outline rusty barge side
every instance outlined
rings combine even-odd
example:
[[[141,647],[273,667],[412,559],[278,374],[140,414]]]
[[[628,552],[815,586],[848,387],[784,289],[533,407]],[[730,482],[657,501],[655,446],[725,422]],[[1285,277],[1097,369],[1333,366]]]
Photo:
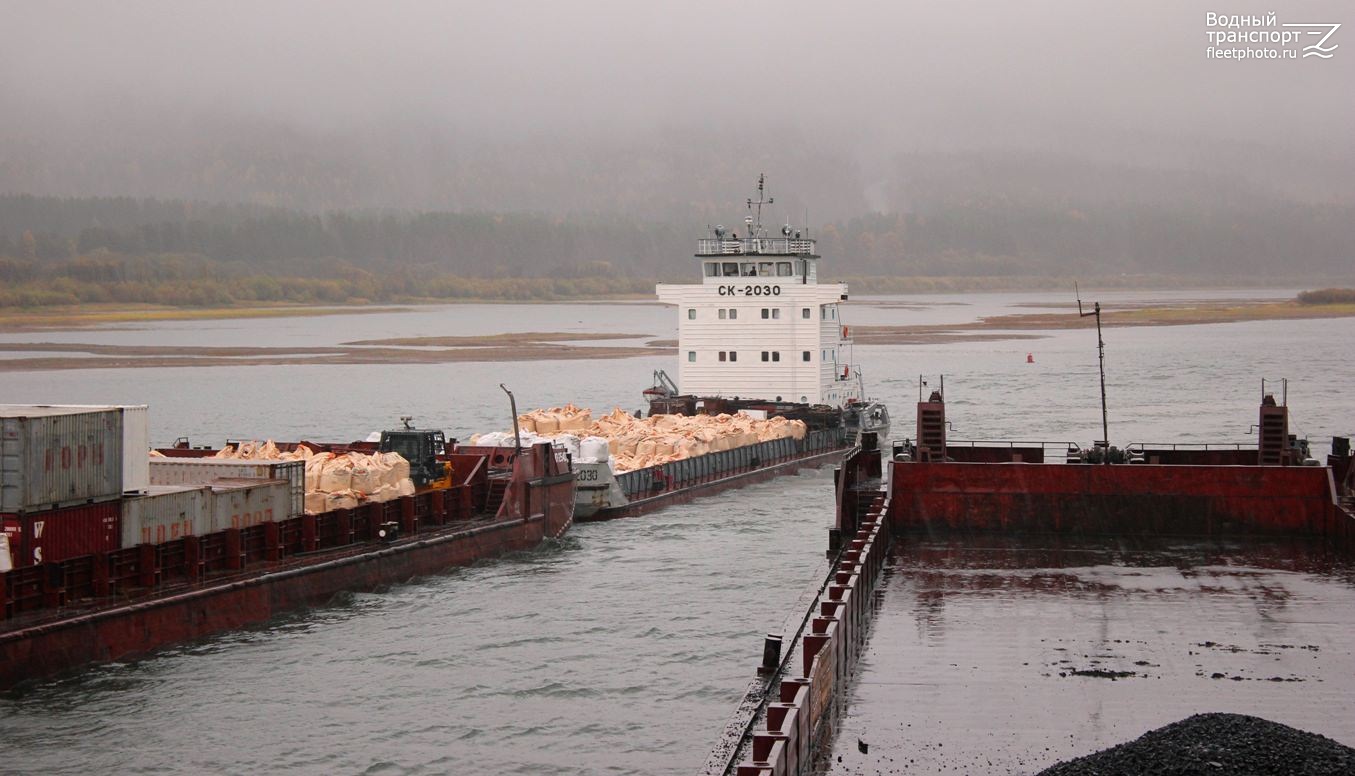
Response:
[[[516,550],[530,549],[546,538],[559,538],[573,522],[574,476],[546,444],[512,455],[510,450],[499,459],[512,467],[497,477],[484,477],[491,512],[478,512],[470,485],[423,492],[396,500],[225,531],[17,569],[0,575],[0,689],[88,664],[140,656],[162,647],[267,620],[282,611],[325,603],[337,592],[369,590]]]
[[[1117,457],[1114,448],[1068,449],[1066,461],[1046,462],[1043,446],[950,442],[945,435],[945,402],[938,392],[918,405],[917,441],[894,446],[890,469],[889,510],[895,534],[968,532],[1233,538],[1255,536],[1324,538],[1348,551],[1355,539],[1351,508],[1355,479],[1348,439],[1337,437],[1325,466],[1308,456],[1306,447],[1288,433],[1288,407],[1264,395],[1259,409],[1260,436],[1256,450],[1215,446],[1131,445]]]
[[[1260,557],[1296,542],[1317,542],[1321,554],[1347,564],[1355,553],[1355,464],[1346,441],[1337,437],[1325,466],[1318,465],[1287,434],[1287,408],[1262,401],[1262,436],[1255,450],[1140,446],[1118,463],[1108,463],[1110,450],[1056,462],[1046,462],[1042,445],[948,443],[944,436],[944,405],[936,395],[919,405],[917,442],[895,446],[887,462],[871,443],[849,453],[838,476],[838,510],[829,545],[846,562],[867,555],[946,558],[963,580],[966,562],[990,569],[994,548],[1015,541],[1051,542],[1083,560],[1106,548],[1123,553],[1135,542],[1177,542],[1171,562],[1183,562],[1190,552],[1178,548],[1200,546],[1201,568],[1224,575],[1229,550],[1210,554],[1209,547],[1260,548]],[[896,665],[900,654],[942,660],[924,651],[933,645],[870,645],[865,671],[887,670],[887,677],[854,676],[868,630],[888,626],[870,640],[918,638],[917,609],[906,601],[890,610],[888,623],[864,625],[821,599],[811,608],[792,679],[755,683],[702,773],[765,776],[844,771],[874,762],[839,747],[836,753],[848,756],[840,767],[830,762],[835,717],[857,734],[870,725],[874,735],[903,726],[893,688],[899,671],[931,670],[932,665]],[[1212,644],[1194,633],[1203,609],[1218,609],[1223,622],[1233,615],[1228,596],[1211,598],[1207,584],[1191,597],[1170,581],[1152,604],[1177,597],[1189,602],[1157,616],[1173,616],[1170,629],[1151,639],[1142,633],[1134,648],[1152,653],[1123,673],[1128,676],[1150,664],[1174,682],[1205,682],[1225,675],[1174,663],[1176,654]],[[1029,638],[1032,621],[1015,617],[1026,638],[1016,667],[1001,662],[1006,653],[964,656],[993,675],[992,682],[1058,681],[1062,664],[1034,678],[1022,674],[1045,659],[1046,640]],[[1142,702],[1136,694],[1124,714],[1126,724],[1141,724],[1172,704]],[[917,571],[895,558],[904,570],[881,591],[937,577],[930,566]],[[871,702],[841,718],[848,687],[860,682]],[[970,729],[926,756],[943,765],[956,763],[939,756],[978,734]],[[1276,703],[1277,714],[1289,711],[1290,696],[1248,694],[1246,703]],[[887,734],[906,746],[920,746],[921,730]],[[1074,676],[1087,682],[1115,672],[1092,666]],[[962,671],[955,692],[964,696],[968,681],[981,681]],[[1014,701],[1001,713],[1035,714]],[[1132,587],[1114,605],[1133,607]],[[1115,692],[1150,692],[1121,682]],[[887,753],[921,757],[920,750],[894,749]],[[1038,632],[1053,642],[1070,631]],[[1338,623],[1346,615],[1339,605],[1328,614]],[[1027,562],[1017,549],[1004,562]],[[1282,660],[1261,644],[1264,660]],[[1068,573],[1054,571],[1038,578],[1063,579]],[[816,661],[830,658],[835,667],[831,672]],[[970,718],[993,713],[971,708]]]

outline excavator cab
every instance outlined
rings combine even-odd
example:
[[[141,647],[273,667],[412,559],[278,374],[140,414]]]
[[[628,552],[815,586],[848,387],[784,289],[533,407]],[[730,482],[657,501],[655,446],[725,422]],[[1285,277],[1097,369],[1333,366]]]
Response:
[[[405,428],[393,430],[382,431],[378,449],[382,452],[396,452],[409,461],[411,478],[417,490],[432,487],[447,488],[451,483],[451,464],[438,459],[446,453],[447,443],[442,430],[416,429],[410,423],[412,417],[401,417]]]

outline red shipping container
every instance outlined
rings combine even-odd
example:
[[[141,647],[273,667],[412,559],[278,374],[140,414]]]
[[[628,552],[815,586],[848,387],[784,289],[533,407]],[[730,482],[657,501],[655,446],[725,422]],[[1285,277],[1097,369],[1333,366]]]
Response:
[[[121,540],[121,501],[109,501],[89,505],[17,515],[4,515],[0,522],[7,524],[18,521],[20,534],[17,549],[12,543],[11,550],[16,568],[47,562],[56,562],[98,552],[108,552],[119,548]]]

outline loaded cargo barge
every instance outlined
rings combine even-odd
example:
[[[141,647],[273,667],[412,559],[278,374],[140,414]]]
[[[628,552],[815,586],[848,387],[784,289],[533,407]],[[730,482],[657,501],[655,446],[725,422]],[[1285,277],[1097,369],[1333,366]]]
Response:
[[[442,432],[393,431],[388,449],[427,452],[423,461],[412,452],[399,489],[377,499],[352,491],[322,495],[320,511],[303,509],[314,493],[304,493],[304,461],[222,460],[215,449],[171,448],[149,462],[133,447],[121,448],[121,408],[6,407],[0,414],[8,423],[3,441],[7,499],[0,568],[0,689],[84,665],[139,656],[169,645],[264,621],[289,609],[323,604],[340,591],[365,591],[539,544],[565,534],[573,521],[574,473],[549,443],[519,449],[434,447]],[[377,454],[379,445],[364,443],[326,445],[307,443],[306,450],[322,456]],[[143,488],[124,492],[124,469],[144,483]]]
[[[1288,435],[1288,407],[1268,394],[1262,398],[1256,447],[1148,445],[1082,450],[1062,444],[961,442],[945,439],[945,399],[939,391],[919,403],[916,436],[883,452],[870,439],[848,456],[837,474],[837,515],[829,543],[837,564],[797,632],[768,636],[761,677],[754,681],[703,772],[708,774],[891,773],[1032,773],[1203,711],[1251,714],[1355,744],[1355,651],[1348,638],[1355,626],[1355,472],[1347,438],[1336,437],[1324,465],[1309,457],[1306,444]]]
[[[583,522],[641,515],[672,504],[687,502],[695,498],[840,461],[856,434],[845,422],[849,412],[832,408],[751,400],[701,399],[671,396],[651,401],[649,420],[657,426],[682,422],[665,416],[712,420],[711,425],[747,423],[758,424],[769,418],[768,424],[780,424],[777,437],[656,463],[616,473],[617,458],[606,453],[577,459],[576,518]]]
[[[853,342],[839,315],[849,293],[845,283],[821,283],[816,241],[804,230],[785,224],[775,236],[762,224],[762,206],[771,202],[759,177],[756,199],[748,198],[743,234],[717,225],[696,245],[698,283],[657,285],[657,298],[678,310],[677,381],[657,370],[652,386],[642,392],[649,406],[634,416],[647,415],[651,431],[665,429],[664,416],[724,420],[736,416],[758,422],[784,420],[795,424],[794,433],[741,439],[726,448],[723,437],[701,436],[707,429],[696,428],[685,438],[658,436],[638,451],[625,429],[599,424],[589,429],[537,411],[537,418],[548,422],[547,438],[583,436],[582,446],[588,449],[589,435],[605,446],[572,456],[578,476],[576,517],[581,521],[633,516],[708,494],[839,461],[864,431],[887,435],[890,420],[886,406],[866,398],[861,367],[852,362]],[[540,432],[529,413],[518,420],[530,432]],[[581,440],[571,437],[566,444],[576,454]],[[520,431],[498,434],[499,441]]]

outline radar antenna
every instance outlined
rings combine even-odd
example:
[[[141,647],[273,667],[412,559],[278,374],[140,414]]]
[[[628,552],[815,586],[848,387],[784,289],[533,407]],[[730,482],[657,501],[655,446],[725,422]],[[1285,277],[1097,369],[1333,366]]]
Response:
[[[760,173],[757,186],[758,200],[747,199],[748,211],[753,212],[755,207],[756,216],[745,219],[751,226],[751,232],[750,237],[763,237],[763,230],[761,216],[762,205],[770,205],[774,203],[774,197],[764,197],[765,191],[765,174]]]

